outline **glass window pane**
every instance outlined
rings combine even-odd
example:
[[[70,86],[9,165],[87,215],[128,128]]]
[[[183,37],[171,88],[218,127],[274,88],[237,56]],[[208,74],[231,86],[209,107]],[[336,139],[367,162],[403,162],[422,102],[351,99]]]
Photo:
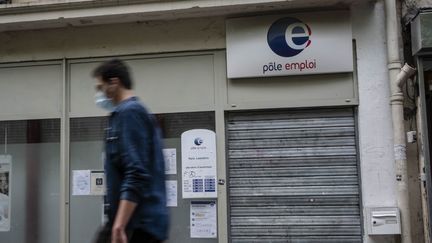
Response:
[[[182,167],[181,160],[182,156],[181,145],[181,134],[186,131],[194,129],[206,129],[215,131],[215,112],[190,112],[188,113],[180,113],[158,114],[156,116],[163,133],[165,148],[174,149],[176,150],[176,174],[166,175],[166,180],[177,181],[177,207],[170,207],[170,231],[168,243],[214,243],[219,241],[217,239],[190,238],[190,205],[191,201],[198,201],[200,200],[182,199]]]
[[[204,243],[217,242],[217,239],[190,239],[189,218],[190,200],[183,200],[181,193],[181,134],[186,131],[192,129],[207,129],[215,131],[215,117],[214,112],[191,112],[189,113],[180,113],[158,114],[155,115],[163,134],[165,148],[176,148],[177,172],[175,175],[167,175],[166,180],[176,180],[178,192],[178,206],[170,208],[171,215],[170,238],[166,243]],[[107,126],[107,117],[88,117],[84,118],[75,118],[71,119],[71,143],[70,147],[71,179],[74,170],[103,170],[103,148],[104,130]],[[74,196],[71,189],[70,212],[70,243],[78,243],[87,242],[93,238],[98,227],[102,224],[103,214],[103,196]]]
[[[77,243],[90,242],[99,226],[102,226],[103,217],[103,196],[89,196],[73,195],[73,186],[72,181],[73,175],[73,171],[78,170],[103,170],[103,149],[104,129],[107,125],[107,117],[89,117],[85,118],[77,118],[71,119],[70,126],[71,131],[70,136],[70,168],[71,172],[70,205],[70,243]]]
[[[190,112],[188,113],[176,113],[160,114],[156,114],[156,117],[161,128],[164,138],[175,138],[180,139],[182,133],[188,130],[195,129],[206,129],[210,130],[215,131],[215,121],[214,112]]]
[[[0,121],[0,195],[0,209],[0,243],[22,242],[31,243],[59,243],[59,175],[60,153],[60,119],[47,119],[40,120]]]

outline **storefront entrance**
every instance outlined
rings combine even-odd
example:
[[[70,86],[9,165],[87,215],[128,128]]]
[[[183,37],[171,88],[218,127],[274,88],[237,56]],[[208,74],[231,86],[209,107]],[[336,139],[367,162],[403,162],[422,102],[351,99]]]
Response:
[[[227,136],[229,179],[230,237],[232,243],[297,242],[319,243],[330,242],[335,243],[362,242],[362,234],[360,206],[359,178],[355,120],[353,109],[312,109],[310,110],[289,110],[246,112],[233,112],[228,115]]]

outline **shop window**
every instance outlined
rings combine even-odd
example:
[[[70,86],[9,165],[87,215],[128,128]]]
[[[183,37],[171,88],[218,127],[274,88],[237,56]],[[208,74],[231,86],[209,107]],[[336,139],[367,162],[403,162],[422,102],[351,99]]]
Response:
[[[0,121],[0,243],[20,242],[33,243],[59,243],[59,191],[60,139],[60,119],[46,119],[39,120]]]
[[[206,129],[215,131],[215,117],[214,112],[190,112],[186,113],[179,113],[157,114],[155,116],[162,131],[165,148],[175,149],[177,163],[176,174],[166,175],[166,180],[177,181],[177,207],[170,207],[171,214],[170,217],[171,221],[169,241],[167,242],[186,243],[203,242],[198,239],[191,239],[189,225],[190,221],[189,209],[191,200],[183,200],[181,193],[181,134],[186,131],[193,129]],[[70,136],[70,175],[72,183],[74,171],[84,170],[91,171],[103,171],[103,161],[104,157],[103,153],[105,130],[108,123],[108,117],[86,117],[84,118],[72,118],[70,124],[71,129]],[[87,242],[92,239],[98,227],[100,227],[105,219],[104,216],[104,200],[103,196],[90,195],[84,196],[73,195],[73,186],[71,182],[70,209],[70,243],[78,243]],[[213,239],[205,242],[217,242],[217,239]]]

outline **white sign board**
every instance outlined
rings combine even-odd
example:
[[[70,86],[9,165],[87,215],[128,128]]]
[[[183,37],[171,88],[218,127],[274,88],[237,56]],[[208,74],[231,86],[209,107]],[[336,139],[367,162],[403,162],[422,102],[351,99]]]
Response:
[[[226,21],[227,41],[227,70],[228,78],[262,77],[296,75],[353,72],[352,31],[349,12],[343,11],[335,11],[333,12],[322,12],[303,14],[277,15],[231,19]]]
[[[10,231],[11,206],[10,199],[11,191],[10,193],[11,188],[10,184],[11,180],[11,165],[12,159],[11,155],[0,155],[0,232],[5,232]]]
[[[217,198],[217,190],[216,177],[217,173],[216,166],[216,141],[215,134],[213,131],[202,129],[195,129],[184,132],[181,136],[182,168],[182,198]]]
[[[190,205],[190,235],[191,238],[217,238],[217,216],[216,203],[215,201],[203,202],[198,202],[192,201]]]

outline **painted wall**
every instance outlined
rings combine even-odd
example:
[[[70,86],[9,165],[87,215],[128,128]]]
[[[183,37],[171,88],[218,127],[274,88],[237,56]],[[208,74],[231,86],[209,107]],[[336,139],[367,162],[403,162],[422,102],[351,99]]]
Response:
[[[8,62],[55,59],[64,58],[75,58],[149,53],[171,52],[189,50],[219,49],[225,47],[225,23],[223,18],[207,18],[203,19],[195,19],[168,21],[160,21],[98,26],[78,28],[73,27],[60,29],[55,29],[9,32],[0,32],[0,42],[2,46],[0,50],[0,62]]]
[[[353,6],[352,16],[353,26],[353,36],[356,41],[357,49],[358,80],[359,96],[360,104],[358,108],[359,126],[359,141],[363,204],[364,208],[374,206],[388,206],[393,207],[397,205],[396,197],[394,155],[393,154],[393,139],[390,104],[389,98],[390,96],[387,66],[386,48],[385,41],[385,23],[384,6],[382,2],[376,3],[364,3]],[[376,237],[368,236],[366,221],[365,224],[364,243],[387,243],[394,242],[394,236],[384,237]]]

